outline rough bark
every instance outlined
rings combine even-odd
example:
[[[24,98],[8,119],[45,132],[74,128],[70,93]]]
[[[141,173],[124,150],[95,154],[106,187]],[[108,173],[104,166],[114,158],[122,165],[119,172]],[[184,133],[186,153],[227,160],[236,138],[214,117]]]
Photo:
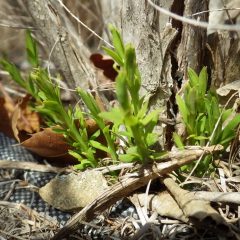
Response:
[[[212,83],[215,87],[223,86],[234,81],[239,80],[240,70],[239,63],[240,55],[239,32],[232,32],[211,30],[209,27],[208,32],[208,53],[209,59],[208,63],[211,75]],[[233,11],[229,11],[211,12],[209,16],[210,27],[215,24],[215,22],[224,24],[239,24],[240,19],[239,15],[239,11],[235,10]],[[224,8],[224,7],[233,8],[240,8],[240,2],[235,0],[229,0],[221,1],[219,0],[215,1],[211,0],[209,4],[209,9]]]
[[[192,67],[195,71],[199,72],[203,65],[204,60],[204,56],[206,44],[206,30],[198,27],[191,26],[187,24],[183,24],[183,27],[181,35],[181,41],[177,50],[178,71],[185,75],[186,73],[187,67]],[[185,3],[184,16],[190,16],[195,13],[207,10],[207,2],[204,0],[198,1],[200,0],[186,0]],[[202,21],[206,21],[206,14],[202,14],[198,19],[198,20]]]
[[[54,6],[58,3],[56,1],[42,0],[23,0],[23,3],[27,11],[32,18],[33,27],[34,26],[37,28],[36,33],[37,37],[43,42],[46,49],[49,54],[53,48],[52,54],[52,58],[54,63],[61,73],[65,80],[71,88],[75,88],[77,85],[87,90],[89,81],[95,78],[93,70],[89,64],[88,58],[89,52],[83,45],[80,36],[78,42],[76,40],[76,36],[74,36],[73,32],[65,28],[63,22],[64,18],[60,16],[60,12],[56,10],[58,8]],[[69,29],[73,29],[70,22],[68,22]],[[63,10],[61,14],[64,14]]]
[[[170,90],[172,83],[171,75],[168,73],[170,69],[166,68],[169,62],[169,55],[168,50],[177,33],[177,29],[173,29],[167,18],[165,16],[161,17],[157,11],[147,4],[145,0],[136,1],[132,0],[124,0],[122,7],[122,27],[123,37],[126,42],[132,42],[136,48],[138,62],[142,77],[142,94],[146,94],[152,96],[152,103],[154,108],[166,106],[166,101],[170,96]],[[169,8],[173,1],[165,1],[164,7]],[[171,77],[166,80],[166,76]]]
[[[125,42],[131,42],[136,48],[137,59],[142,78],[141,94],[151,97],[150,100],[150,105],[152,109],[161,109],[161,114],[167,116],[167,102],[171,95],[171,89],[173,85],[173,80],[171,74],[171,57],[169,51],[168,51],[178,32],[177,29],[173,28],[169,20],[169,18],[164,15],[160,15],[159,12],[154,9],[144,0],[135,1],[133,0],[124,0],[118,1],[118,5],[113,3],[114,13],[119,12],[120,14],[116,16],[116,13],[113,17],[113,12],[106,10],[106,15],[112,18],[116,25],[121,27],[122,35]],[[158,130],[161,136],[159,142],[163,147],[165,140],[164,133],[164,128],[162,125]],[[173,0],[169,1],[161,1],[161,5],[168,9],[170,9],[173,3]],[[104,0],[102,3],[102,9],[109,9],[110,0]],[[120,15],[120,21],[118,20]]]

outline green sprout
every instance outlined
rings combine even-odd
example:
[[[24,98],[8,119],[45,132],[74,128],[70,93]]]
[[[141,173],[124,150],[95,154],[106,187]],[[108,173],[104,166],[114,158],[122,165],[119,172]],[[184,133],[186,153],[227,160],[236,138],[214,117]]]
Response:
[[[182,148],[186,145],[196,145],[200,146],[222,144],[225,150],[235,137],[236,129],[240,122],[240,114],[234,114],[234,110],[231,108],[226,109],[220,106],[219,100],[215,90],[213,89],[207,89],[208,81],[207,69],[204,67],[198,76],[195,71],[189,68],[188,73],[189,80],[184,87],[184,92],[183,97],[177,94],[176,99],[181,117],[186,129],[186,136],[184,139],[175,132],[173,136],[176,146]],[[210,156],[206,156],[199,165],[196,171],[199,176],[214,168]],[[187,170],[192,170],[193,164],[181,168]],[[230,115],[235,115],[230,121],[229,119]]]

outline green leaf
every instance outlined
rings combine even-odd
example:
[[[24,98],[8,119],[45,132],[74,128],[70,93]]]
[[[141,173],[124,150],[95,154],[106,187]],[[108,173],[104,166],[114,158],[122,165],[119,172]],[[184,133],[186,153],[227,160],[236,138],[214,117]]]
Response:
[[[182,140],[180,136],[175,132],[173,134],[173,139],[176,146],[180,149],[184,149],[184,145]]]
[[[223,130],[220,144],[226,139],[230,137],[234,138],[235,136],[235,130],[238,125],[239,125],[240,121],[240,114],[237,114],[227,125]]]
[[[27,55],[29,63],[34,67],[38,67],[39,65],[38,53],[37,48],[36,42],[32,37],[30,31],[27,30],[26,33],[26,43]]]
[[[199,89],[201,93],[202,96],[204,96],[207,90],[208,79],[207,68],[208,67],[203,67],[199,75]]]
[[[129,112],[130,106],[129,98],[127,89],[126,84],[127,84],[126,79],[126,73],[123,71],[121,71],[117,77],[116,80],[116,91],[118,102],[119,100],[120,105],[124,111]]]
[[[147,116],[142,119],[141,122],[144,126],[146,126],[153,121],[155,125],[156,125],[156,124],[158,120],[159,114],[159,110],[155,110],[151,112],[147,115]]]
[[[133,115],[129,115],[131,114],[127,115],[126,115],[124,119],[124,123],[128,126],[130,127],[137,126],[139,127],[141,125],[138,119],[138,118]]]
[[[146,139],[147,146],[149,147],[153,145],[157,142],[159,137],[158,136],[156,133],[148,133]]]
[[[168,155],[168,152],[166,151],[162,151],[160,152],[155,152],[151,154],[153,159],[159,161],[160,161]]]
[[[202,113],[197,117],[196,124],[196,133],[197,135],[201,135],[207,133],[208,136],[209,134],[206,124],[207,117],[206,116],[204,113]]]
[[[127,162],[141,161],[142,160],[141,158],[141,154],[139,154],[139,148],[137,146],[134,146],[130,147],[127,149],[127,153],[125,154],[119,155],[119,157],[120,161]]]
[[[100,136],[101,132],[99,128],[95,133],[91,135],[90,140],[93,140]]]
[[[185,103],[183,99],[178,95],[176,95],[176,101],[179,108],[179,110],[183,119],[184,122],[187,123],[188,123],[188,118],[190,114],[188,109],[187,108]]]
[[[129,163],[134,162],[139,160],[138,157],[132,154],[121,154],[123,155],[119,155],[119,160],[123,162]]]
[[[139,101],[139,103],[141,106],[141,107],[138,112],[137,116],[139,119],[143,119],[147,113],[148,112],[149,98],[150,97],[146,97],[144,98]]]
[[[98,120],[99,116],[98,115],[101,111],[92,95],[79,88],[77,88],[77,91],[80,96],[87,107],[90,111],[92,115],[95,119],[97,118]]]
[[[130,139],[131,138],[133,138],[132,132],[128,131],[119,131],[119,135],[120,133],[121,135]]]
[[[209,133],[211,133],[213,130],[215,125],[213,117],[211,103],[209,99],[205,99],[205,107],[207,114],[207,120],[206,122],[208,126]]]
[[[106,120],[108,120],[114,122],[114,124],[118,124],[117,125],[123,122],[124,117],[123,113],[120,108],[115,107],[117,108],[113,108],[108,112],[102,112],[98,114],[98,116]]]
[[[92,140],[89,141],[89,142],[91,146],[95,148],[103,151],[109,153],[109,149],[104,145],[99,142]]]
[[[123,42],[120,34],[116,28],[112,25],[109,25],[109,28],[111,32],[112,36],[112,42],[115,48],[116,53],[118,54],[121,59],[125,59],[124,58],[125,51]]]
[[[40,91],[39,90],[38,95],[41,99],[43,101],[47,100],[46,94],[42,91]]]
[[[35,84],[34,83],[33,79],[29,76],[27,84],[27,89],[30,94],[36,99],[38,99],[38,90]]]
[[[67,130],[56,127],[52,127],[52,130],[57,133],[60,134],[64,134],[67,132],[65,131]]]
[[[93,167],[91,168],[97,167],[93,164],[92,163],[92,162],[86,159],[82,159],[80,164],[74,165],[74,168],[77,170],[84,170],[88,167]],[[76,158],[74,155],[72,156]],[[71,153],[70,155],[72,155]]]
[[[196,96],[197,94],[195,88],[191,88],[189,91],[185,104],[188,106],[188,109],[191,115],[193,115],[194,119],[195,118],[197,114],[196,111]]]
[[[232,110],[234,109],[229,108],[231,109],[223,110],[222,117],[222,122],[224,123],[231,115],[234,111]]]
[[[202,136],[194,136],[192,137],[196,140],[206,140],[210,138],[203,136]]]
[[[19,85],[25,89],[26,89],[26,84],[24,80],[21,76],[19,69],[13,64],[6,60],[2,59],[1,61],[0,59],[0,64],[3,66],[4,70],[8,72],[14,81],[19,84]]]
[[[84,119],[83,115],[82,110],[79,105],[76,105],[74,111],[74,115],[73,113],[74,118],[79,120],[80,122],[81,120],[81,126],[83,122],[83,117]]]
[[[198,88],[199,82],[199,78],[195,71],[193,69],[189,68],[188,67],[188,71],[189,83],[192,88],[194,87]]]
[[[131,44],[129,44],[126,46],[125,61],[125,66],[127,75],[128,83],[130,87],[134,86],[134,80],[136,69],[136,59],[135,50]],[[138,89],[135,90],[138,91]]]
[[[119,66],[123,66],[124,65],[123,60],[115,51],[106,47],[102,47],[105,52],[111,57],[114,59]]]
[[[219,118],[221,113],[220,112],[219,102],[214,96],[212,99],[212,103],[211,103],[213,118],[216,123]]]

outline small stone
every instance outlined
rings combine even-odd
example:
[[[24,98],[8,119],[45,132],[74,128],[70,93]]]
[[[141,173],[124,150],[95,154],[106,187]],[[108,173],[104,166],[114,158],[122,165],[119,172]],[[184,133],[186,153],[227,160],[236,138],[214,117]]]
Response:
[[[87,170],[87,171],[77,174],[72,173],[68,175],[62,175],[58,176],[53,179],[43,187],[39,189],[39,193],[43,200],[47,202],[50,205],[62,211],[72,211],[80,209],[84,207],[93,201],[105,191],[109,188],[106,180],[101,172],[93,170]]]

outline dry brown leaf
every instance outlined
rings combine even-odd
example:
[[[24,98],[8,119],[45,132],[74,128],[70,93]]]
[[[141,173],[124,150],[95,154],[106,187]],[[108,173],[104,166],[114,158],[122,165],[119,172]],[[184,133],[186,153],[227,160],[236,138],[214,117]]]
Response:
[[[17,105],[16,102],[12,98],[5,93],[2,93],[4,97],[0,98],[0,115],[1,119],[0,128],[1,132],[3,132],[7,135],[11,137],[15,137],[19,143],[20,139],[24,139],[25,138],[25,134],[23,133],[31,133],[38,132],[40,129],[40,119],[39,115],[35,112],[32,111],[28,105],[30,100],[30,96],[28,95],[22,99],[18,100],[18,101]],[[0,89],[2,92],[3,90],[4,89]]]
[[[137,194],[139,201],[142,206],[144,206],[146,198],[147,197],[148,206],[148,210],[155,211],[161,216],[169,217],[175,219],[185,222],[188,222],[188,218],[184,215],[183,211],[180,209],[178,205],[174,199],[166,190],[155,195],[153,194],[149,194],[148,197],[145,193]]]
[[[93,62],[94,66],[103,70],[103,72],[104,76],[105,76],[113,81],[114,81],[117,75],[117,71],[113,68],[114,62],[112,59],[107,56],[102,55],[98,53],[97,53],[90,55],[90,60]]]
[[[40,132],[40,119],[39,114],[31,110],[31,109],[29,106],[29,102],[31,101],[31,97],[30,95],[26,95],[23,99],[19,100],[19,101],[16,106],[13,113],[13,117],[15,114],[15,112],[17,112],[15,117],[17,122],[15,123],[17,128],[20,131],[24,131],[28,133]]]
[[[18,103],[12,114],[11,121],[11,125],[14,136],[17,141],[20,142],[19,135],[19,130],[17,126],[18,125],[18,121],[21,116],[21,110],[19,106],[18,107]]]
[[[14,137],[13,132],[11,126],[11,112],[12,112],[14,108],[13,104],[5,99],[6,98],[1,97],[0,100],[0,132],[2,132],[6,134],[6,135],[10,137]]]
[[[230,92],[234,92],[239,91],[240,87],[240,80],[237,80],[232,82],[228,84],[227,84],[224,86],[217,89],[217,94],[223,97],[227,96]]]
[[[65,141],[64,142],[64,137],[60,134],[56,133],[50,128],[46,128],[41,131],[37,133],[32,134],[30,138],[22,142],[21,145],[25,147],[31,151],[41,156],[46,157],[56,157],[66,155],[68,151],[69,147]]]

